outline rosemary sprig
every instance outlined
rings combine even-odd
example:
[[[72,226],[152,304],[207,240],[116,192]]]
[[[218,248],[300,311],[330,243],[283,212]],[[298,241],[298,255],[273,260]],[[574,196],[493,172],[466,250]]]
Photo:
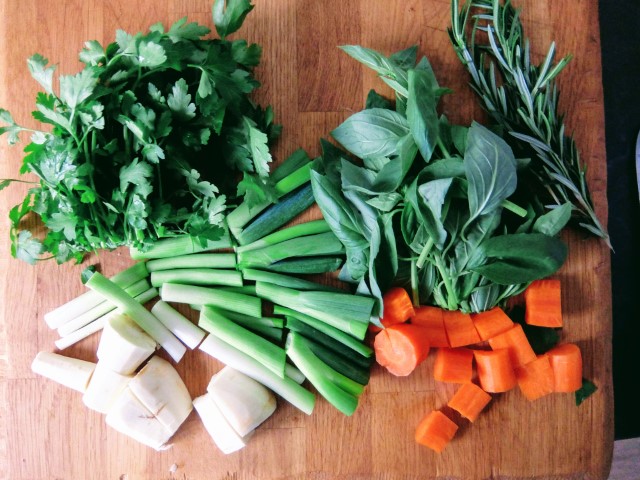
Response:
[[[558,113],[558,101],[559,93],[555,79],[571,59],[569,55],[554,63],[556,43],[552,43],[544,60],[538,65],[531,63],[529,41],[525,36],[519,16],[520,11],[514,8],[510,0],[466,0],[460,9],[458,0],[452,0],[452,26],[448,31],[456,53],[471,75],[471,85],[489,115],[515,139],[517,147],[528,151],[540,161],[532,163],[533,173],[549,196],[549,208],[555,208],[569,201],[573,204],[572,216],[582,228],[603,239],[611,249],[609,235],[596,216],[585,177],[586,171],[580,160],[578,149],[572,137],[565,135],[563,116]]]

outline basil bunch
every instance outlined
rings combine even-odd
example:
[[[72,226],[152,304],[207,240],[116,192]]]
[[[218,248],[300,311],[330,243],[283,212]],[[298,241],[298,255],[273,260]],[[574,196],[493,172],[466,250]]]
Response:
[[[416,46],[387,57],[364,47],[348,46],[343,49],[358,60],[377,71],[381,78],[396,91],[395,105],[374,92],[370,92],[365,109],[353,115],[331,133],[343,149],[322,141],[322,156],[313,164],[312,183],[316,200],[325,218],[346,249],[347,261],[341,272],[341,279],[358,283],[358,291],[380,297],[393,284],[409,285],[416,303],[437,305],[447,309],[474,312],[484,311],[523,291],[530,282],[554,274],[566,259],[567,247],[557,236],[570,218],[572,205],[566,204],[551,210],[545,209],[527,187],[528,161],[514,158],[512,150],[498,134],[477,123],[467,126],[453,125],[437,113],[438,101],[448,90],[440,87],[426,57],[416,63]]]

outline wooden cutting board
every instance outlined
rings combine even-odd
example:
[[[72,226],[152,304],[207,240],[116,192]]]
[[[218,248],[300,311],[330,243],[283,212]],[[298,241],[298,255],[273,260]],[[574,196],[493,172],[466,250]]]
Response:
[[[23,198],[26,188],[14,185],[0,193],[0,441],[0,479],[315,479],[605,479],[609,469],[613,444],[611,352],[611,310],[609,250],[602,243],[577,232],[566,233],[571,255],[560,273],[566,323],[561,340],[578,342],[584,354],[584,374],[599,386],[597,393],[577,409],[572,395],[551,395],[530,404],[517,390],[496,397],[489,409],[473,425],[463,428],[441,456],[413,443],[413,432],[422,415],[445,404],[456,388],[431,379],[433,356],[408,378],[395,378],[376,368],[356,414],[345,418],[320,398],[310,418],[282,401],[276,413],[258,431],[245,450],[229,456],[220,455],[194,412],[175,436],[173,449],[158,453],[106,427],[102,416],[83,407],[80,395],[30,373],[30,363],[39,350],[54,350],[56,335],[44,325],[43,314],[84,291],[78,276],[85,265],[57,265],[48,261],[32,267],[9,257],[7,211]],[[389,93],[377,78],[336,48],[343,44],[360,44],[390,53],[414,44],[429,58],[441,82],[456,91],[445,100],[444,113],[455,122],[482,118],[476,101],[466,85],[467,77],[452,51],[446,31],[450,21],[449,0],[258,0],[239,35],[264,46],[263,64],[256,73],[262,84],[257,101],[272,104],[285,131],[274,153],[281,159],[300,145],[316,156],[319,140],[351,113],[361,108],[370,87]],[[80,67],[76,57],[85,40],[113,41],[115,30],[139,31],[158,21],[169,23],[185,16],[210,26],[210,0],[59,0],[1,0],[0,5],[0,106],[11,111],[20,124],[34,125],[30,116],[38,86],[28,75],[25,59],[37,51],[59,65],[58,73],[76,73]],[[561,106],[588,168],[588,180],[599,216],[606,225],[606,169],[597,0],[519,0],[534,56],[544,55],[550,42],[556,39],[559,54],[574,53],[573,61],[560,78]],[[177,367],[194,397],[203,393],[210,377],[220,366],[199,351],[189,353]],[[124,250],[88,257],[86,264],[98,262],[105,274],[112,274],[132,263]],[[0,149],[0,178],[16,176],[21,162],[21,147],[7,148],[4,137]],[[94,361],[98,334],[62,353]]]

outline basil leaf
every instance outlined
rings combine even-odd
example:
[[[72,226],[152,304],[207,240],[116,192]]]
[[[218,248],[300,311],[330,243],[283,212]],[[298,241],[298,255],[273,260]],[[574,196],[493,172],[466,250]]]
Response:
[[[409,70],[408,75],[408,94],[406,114],[411,134],[415,141],[425,162],[429,162],[437,141],[439,134],[439,124],[438,115],[436,110],[437,100],[434,92],[437,85],[433,85],[432,78],[427,72],[420,70]]]
[[[406,69],[404,69],[392,59],[387,57],[376,51],[356,45],[348,45],[339,47],[353,58],[377,72],[383,81],[396,91],[400,96],[407,97],[408,93],[407,88],[408,83]]]
[[[533,225],[532,229],[534,232],[541,233],[552,236],[556,235],[564,228],[571,218],[572,206],[572,202],[568,202],[553,209],[549,212],[539,217]]]
[[[407,121],[403,116],[394,111],[377,108],[360,111],[351,116],[332,132],[332,136],[350,152],[356,156],[361,158],[387,156],[397,154],[400,141],[409,133]]]
[[[473,123],[469,130],[464,158],[465,173],[468,183],[468,191],[470,216],[469,223],[482,214],[489,213],[500,207],[502,201],[506,199],[515,191],[517,182],[515,158],[511,149],[506,142],[484,127],[477,123]]]
[[[487,261],[483,264],[470,269],[483,275],[493,282],[503,285],[509,285],[529,282],[552,275],[563,265],[567,255],[567,247],[560,239],[539,233],[532,234],[511,234],[496,236],[485,240],[478,248]]]
[[[365,109],[377,108],[390,109],[393,107],[392,102],[379,94],[375,90],[371,89],[368,93],[365,105]]]

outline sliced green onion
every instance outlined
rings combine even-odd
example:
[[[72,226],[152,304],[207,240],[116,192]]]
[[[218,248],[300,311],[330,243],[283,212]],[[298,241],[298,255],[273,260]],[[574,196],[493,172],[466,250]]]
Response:
[[[151,308],[151,313],[155,315],[167,328],[190,349],[195,349],[205,336],[205,332],[188,319],[166,302],[160,300]]]
[[[153,259],[147,261],[146,266],[149,272],[161,270],[169,270],[181,268],[236,268],[236,257],[234,253],[199,253],[197,254],[182,255],[173,257]]]
[[[283,379],[253,358],[230,345],[214,335],[210,333],[198,347],[203,351],[228,366],[237,370],[262,384],[308,415],[312,413],[315,403],[315,395],[285,375]]]
[[[336,271],[343,263],[345,257],[325,256],[312,257],[296,259],[287,259],[272,264],[265,268],[279,273],[300,274],[318,274],[332,272]]]
[[[365,337],[373,308],[375,304],[375,298],[365,296],[317,291],[299,291],[261,282],[256,282],[256,295],[274,303],[311,316],[327,323],[338,329],[351,334],[361,340]]]
[[[336,372],[321,361],[316,357],[306,344],[303,337],[293,332],[287,336],[286,348],[287,354],[292,361],[325,399],[340,411],[348,416],[352,415],[356,410],[358,403],[356,395],[343,389],[343,386],[349,383],[345,377]],[[339,379],[341,386],[335,383],[335,379]]]
[[[73,319],[104,302],[104,297],[93,291],[88,291],[44,315],[45,321],[50,328],[58,328],[63,324]],[[109,278],[122,289],[128,287],[149,275],[145,263],[137,263]]]
[[[334,287],[314,282],[289,275],[278,273],[248,268],[242,270],[242,273],[244,280],[249,281],[264,282],[298,290],[311,290],[344,293],[344,290]]]
[[[161,296],[164,301],[169,302],[211,306],[246,314],[251,316],[258,317],[262,316],[262,303],[259,298],[239,293],[225,291],[221,289],[181,284],[166,283],[162,285]]]
[[[282,260],[297,257],[304,257],[340,255],[345,253],[344,246],[333,232],[327,232],[293,238],[288,240],[261,248],[242,252],[238,252],[238,263],[241,269],[246,268],[263,268]]]
[[[212,285],[243,286],[242,276],[240,272],[233,270],[222,270],[207,268],[181,268],[180,269],[153,271],[150,275],[151,286],[158,287],[165,283],[176,283],[206,286]]]
[[[307,183],[295,190],[282,197],[277,203],[272,205],[266,209],[242,230],[234,234],[237,241],[240,245],[249,244],[273,232],[287,223],[312,205],[314,200],[311,183]]]
[[[86,283],[86,286],[96,291],[102,295],[109,301],[115,304],[122,309],[123,313],[128,315],[159,344],[163,347],[172,358],[177,362],[180,360],[186,351],[185,346],[154,316],[143,306],[137,302],[121,288],[99,273],[95,272]]]
[[[100,317],[90,323],[55,341],[55,344],[58,349],[62,350],[82,340],[92,334],[101,330],[104,326],[111,314],[120,314],[125,312],[121,309],[117,307],[114,311]],[[133,298],[135,301],[141,304],[147,303],[149,301],[158,296],[158,290],[155,288],[151,288]]]
[[[217,240],[205,240],[202,242],[196,238],[189,235],[182,235],[174,237],[164,238],[157,241],[149,248],[143,251],[135,248],[130,248],[130,257],[136,260],[166,258],[198,253],[213,250],[232,248],[231,238],[227,231]]]
[[[329,232],[331,231],[330,227],[324,219],[320,219],[294,225],[290,227],[279,230],[251,243],[247,245],[237,247],[236,250],[239,254],[250,250],[254,250],[272,245],[303,236]]]
[[[228,319],[217,310],[205,306],[200,313],[200,317],[198,325],[202,328],[213,334],[230,345],[244,352],[264,365],[280,377],[284,377],[284,373],[286,360],[286,354],[284,349]]]
[[[78,329],[83,327],[100,317],[116,309],[118,307],[112,303],[104,300],[102,303],[73,319],[60,326],[57,330],[58,334],[62,337],[66,336]],[[152,287],[147,279],[143,278],[137,282],[123,289],[134,298],[138,295],[146,291]]]

